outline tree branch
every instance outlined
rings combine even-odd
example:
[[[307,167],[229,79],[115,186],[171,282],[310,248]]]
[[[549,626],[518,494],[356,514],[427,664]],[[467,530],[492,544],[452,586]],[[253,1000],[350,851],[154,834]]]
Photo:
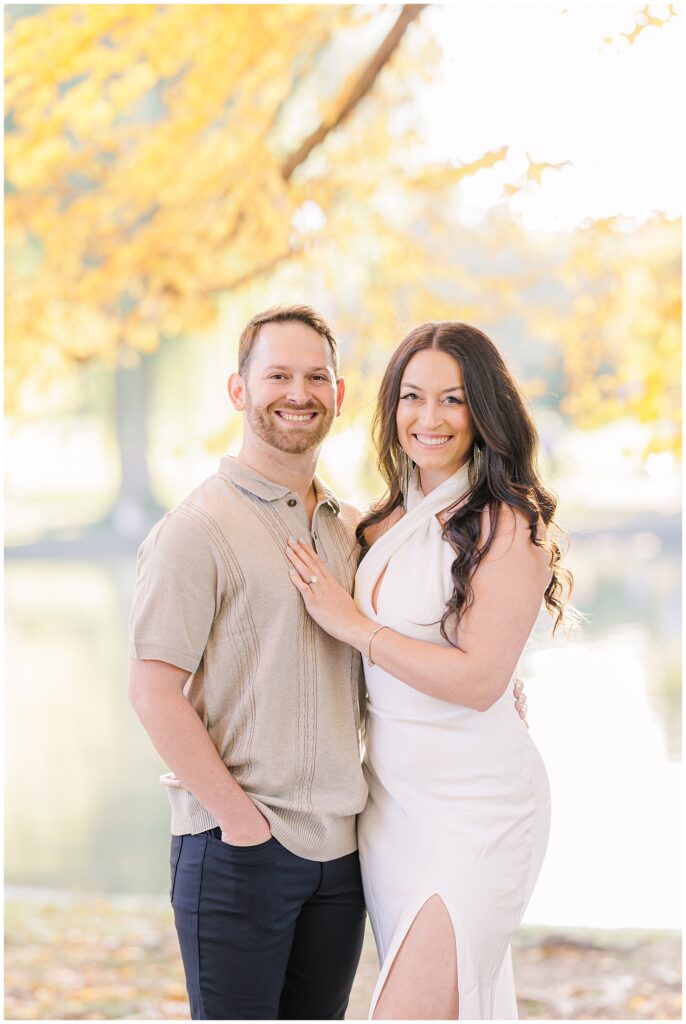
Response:
[[[222,281],[216,281],[198,288],[199,294],[210,295],[219,292],[232,291],[267,273],[284,261],[298,255],[300,250],[289,247],[260,265],[252,268],[245,273],[235,278]]]
[[[282,164],[281,169],[284,179],[289,180],[296,168],[305,161],[314,148],[322,142],[331,131],[338,127],[370,90],[379,74],[396,50],[410,23],[416,19],[427,4],[405,4],[397,20],[361,74],[341,106],[337,114],[320,124]]]

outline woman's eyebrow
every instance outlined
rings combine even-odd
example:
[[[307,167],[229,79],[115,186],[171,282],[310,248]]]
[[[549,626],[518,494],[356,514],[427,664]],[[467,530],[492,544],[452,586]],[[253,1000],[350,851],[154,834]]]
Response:
[[[443,394],[456,390],[460,390],[464,391],[464,388],[461,386],[453,386],[455,387],[445,389],[440,393]],[[422,390],[422,388],[409,382],[405,382],[400,386],[412,388],[416,390]]]

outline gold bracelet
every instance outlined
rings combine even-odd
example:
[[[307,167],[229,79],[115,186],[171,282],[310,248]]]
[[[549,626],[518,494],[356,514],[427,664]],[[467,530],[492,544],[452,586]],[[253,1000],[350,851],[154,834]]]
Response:
[[[374,637],[381,629],[386,628],[384,625],[380,625],[373,631],[369,638],[368,645],[367,663],[368,667],[373,667],[375,664],[371,657],[371,647],[372,641]]]

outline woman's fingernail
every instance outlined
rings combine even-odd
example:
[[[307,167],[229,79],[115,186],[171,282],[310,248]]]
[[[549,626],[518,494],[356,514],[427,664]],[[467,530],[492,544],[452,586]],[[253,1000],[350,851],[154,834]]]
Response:
[[[297,542],[295,537],[294,537],[290,535],[288,537],[288,543],[293,544],[293,545]]]

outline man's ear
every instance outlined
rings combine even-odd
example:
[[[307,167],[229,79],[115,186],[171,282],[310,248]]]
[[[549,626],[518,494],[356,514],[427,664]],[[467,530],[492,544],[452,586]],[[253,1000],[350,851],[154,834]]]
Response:
[[[338,378],[336,382],[336,416],[340,415],[342,405],[345,393],[345,382],[343,378]]]
[[[243,379],[239,373],[234,372],[229,376],[227,388],[229,397],[232,404],[237,411],[244,411],[245,407],[245,387]]]

